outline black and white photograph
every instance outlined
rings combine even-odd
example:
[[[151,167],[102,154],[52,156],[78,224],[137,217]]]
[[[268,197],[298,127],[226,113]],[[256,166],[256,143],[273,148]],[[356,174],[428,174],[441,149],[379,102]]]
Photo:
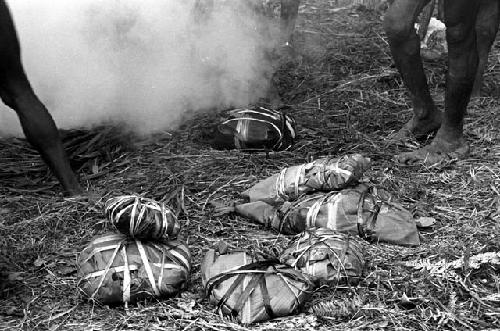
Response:
[[[0,0],[0,330],[55,331],[183,330],[198,331],[500,330],[500,33],[500,0]]]

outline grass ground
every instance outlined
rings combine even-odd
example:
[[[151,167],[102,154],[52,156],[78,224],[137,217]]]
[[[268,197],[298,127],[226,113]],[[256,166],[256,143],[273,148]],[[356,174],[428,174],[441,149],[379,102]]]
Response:
[[[65,141],[85,183],[103,198],[90,204],[65,200],[58,196],[59,188],[33,151],[23,140],[0,139],[0,266],[9,273],[0,291],[0,330],[266,330],[292,328],[299,330],[395,329],[402,330],[467,329],[500,329],[500,264],[493,259],[474,269],[474,255],[487,252],[500,252],[500,84],[500,42],[495,43],[485,80],[485,97],[471,101],[464,131],[473,148],[469,158],[430,168],[421,166],[403,167],[393,163],[392,155],[418,147],[417,141],[401,147],[383,141],[390,133],[400,128],[411,115],[408,95],[392,64],[379,13],[350,9],[336,11],[333,1],[309,0],[302,7],[296,40],[299,57],[280,66],[275,78],[284,101],[291,106],[290,112],[298,121],[299,141],[290,151],[270,154],[247,154],[236,151],[215,151],[202,142],[200,131],[217,122],[217,114],[198,114],[177,130],[156,135],[132,144],[112,128],[67,132]],[[432,228],[421,232],[422,245],[416,248],[404,248],[382,244],[370,245],[367,257],[369,264],[365,279],[355,288],[322,288],[315,292],[301,314],[252,326],[243,326],[219,317],[202,295],[199,264],[205,250],[224,239],[230,247],[274,252],[286,242],[285,238],[234,215],[216,216],[210,202],[226,204],[239,199],[239,192],[287,165],[301,163],[311,157],[346,154],[357,151],[372,159],[373,165],[367,176],[375,183],[389,190],[416,215],[434,217],[437,222]],[[102,204],[109,196],[134,192],[168,203],[181,211],[182,235],[191,249],[194,265],[189,289],[179,297],[160,301],[153,300],[123,309],[96,305],[86,302],[76,287],[76,256],[93,236],[109,229],[102,216]],[[425,62],[431,90],[439,107],[443,106],[445,61]],[[459,259],[464,263],[459,269],[452,269],[446,263]]]

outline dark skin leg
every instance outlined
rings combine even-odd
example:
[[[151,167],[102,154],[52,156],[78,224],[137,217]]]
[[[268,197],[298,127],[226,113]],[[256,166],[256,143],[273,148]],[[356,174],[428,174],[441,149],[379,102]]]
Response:
[[[298,16],[298,12],[300,0],[281,0],[280,4],[281,8],[280,23],[280,30],[279,43],[277,49],[278,54],[283,58],[288,59],[294,59],[297,54],[296,54],[292,44],[293,40],[293,34],[295,29],[296,21]]]
[[[281,8],[279,45],[275,50],[280,57],[291,58],[295,58],[295,53],[293,47],[291,46],[292,38],[296,22],[300,0],[281,0],[280,4]],[[270,84],[266,97],[272,107],[277,108],[283,105],[283,103],[279,95],[278,89],[275,85],[271,77],[269,78]]]
[[[16,111],[27,139],[29,143],[33,145],[62,185],[66,195],[76,195],[84,192],[71,168],[58,133],[55,123],[47,110],[34,93],[23,69],[21,61],[19,44],[13,22],[7,7],[4,1],[0,1],[0,97],[5,104]]]
[[[473,88],[472,97],[480,97],[481,95],[480,91],[482,86],[484,72],[488,63],[488,56],[493,43],[497,34],[500,22],[500,1],[496,0],[481,0],[477,16],[476,26],[475,26],[477,42],[477,50],[479,59],[478,68],[475,79]]]
[[[280,41],[281,45],[290,45],[292,41],[292,38],[298,14],[298,10],[300,2],[299,0],[281,0],[281,9],[280,32]]]
[[[414,28],[414,24],[423,8],[430,0],[395,0],[388,9],[384,19],[384,28],[387,34],[391,51],[395,64],[401,75],[406,86],[409,90],[413,106],[414,117],[397,133],[390,138],[394,140],[403,140],[413,135],[418,136],[425,136],[430,133],[435,131],[440,127],[441,121],[441,114],[436,108],[430,94],[420,55],[420,40]]]
[[[445,22],[444,11],[444,0],[438,0],[438,16],[437,18],[444,23]]]
[[[415,151],[398,155],[397,160],[403,163],[423,162],[427,164],[435,164],[453,158],[461,158],[467,155],[469,147],[463,136],[463,120],[465,115],[478,65],[478,57],[476,45],[476,35],[474,30],[479,2],[467,0],[445,0],[445,19],[447,27],[446,33],[448,46],[448,70],[446,80],[445,111],[443,115],[443,122],[436,136],[431,144]]]

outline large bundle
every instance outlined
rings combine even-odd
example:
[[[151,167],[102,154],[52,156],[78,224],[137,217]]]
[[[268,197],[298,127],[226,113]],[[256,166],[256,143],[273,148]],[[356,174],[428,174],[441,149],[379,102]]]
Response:
[[[211,144],[214,148],[223,149],[238,149],[248,151],[259,151],[270,150],[279,151],[288,149],[294,143],[295,135],[295,120],[291,117],[282,113],[282,112],[261,107],[256,107],[252,109],[236,109],[229,111],[229,118],[225,120],[215,128]]]
[[[191,266],[190,261],[191,257],[187,246],[177,241],[162,243],[143,242],[129,238],[122,234],[106,234],[94,238],[78,257],[78,275],[80,279],[79,288],[90,297],[104,304],[123,303],[132,303],[148,297],[166,297],[175,295],[186,286]]]
[[[416,225],[411,213],[399,204],[386,198],[382,198],[382,194],[377,194],[376,189],[361,184],[356,187],[326,194],[317,194],[305,196],[294,202],[284,202],[281,207],[274,206],[262,201],[258,201],[235,206],[235,211],[242,216],[247,217],[262,224],[269,226],[285,234],[297,234],[310,227],[324,227],[344,233],[357,234],[371,241],[381,241],[394,244],[409,246],[419,245],[420,241]]]
[[[294,239],[280,256],[280,261],[308,275],[314,281],[320,284],[328,283],[330,284],[349,283],[353,284],[358,282],[363,273],[365,266],[365,243],[359,238],[324,228],[312,228],[296,236]]]
[[[309,291],[313,289],[313,283],[300,272],[288,266],[280,264],[276,261],[256,261],[244,252],[222,255],[216,254],[214,250],[209,250],[205,256],[201,264],[202,282],[207,294],[211,300],[223,314],[235,317],[242,323],[247,324],[296,313],[309,295]]]
[[[338,158],[324,158],[318,159],[312,162],[285,168],[278,174],[276,174],[258,183],[249,189],[243,192],[242,196],[247,198],[250,202],[257,201],[263,201],[272,204],[284,201],[292,201],[304,194],[319,191],[326,191],[339,190],[348,187],[360,179],[364,172],[369,167],[370,159],[366,158],[359,154],[353,154]]]
[[[157,240],[166,241],[170,239],[175,239],[180,229],[180,225],[176,216],[173,212],[162,203],[159,203],[154,200],[133,195],[127,195],[109,199],[106,203],[105,209],[105,213],[108,219],[115,228],[124,234],[130,235],[133,238],[144,240]]]

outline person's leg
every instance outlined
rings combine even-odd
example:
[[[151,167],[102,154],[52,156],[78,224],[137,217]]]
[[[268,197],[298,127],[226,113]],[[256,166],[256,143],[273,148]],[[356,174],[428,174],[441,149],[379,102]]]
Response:
[[[497,34],[500,22],[500,1],[496,0],[480,0],[480,5],[478,11],[476,24],[475,26],[477,49],[479,60],[478,67],[473,87],[472,97],[480,97],[483,80],[483,76],[488,62],[488,56],[493,43]]]
[[[436,108],[430,94],[420,55],[420,40],[415,30],[414,25],[420,13],[429,0],[395,0],[388,9],[384,19],[384,28],[388,38],[391,51],[395,64],[401,75],[406,86],[409,90],[413,106],[414,117],[396,134],[391,138],[396,140],[405,139],[410,135],[423,136],[438,129],[441,122],[441,114]]]
[[[290,46],[292,42],[292,38],[296,23],[300,1],[301,0],[281,0],[281,7],[280,30],[280,44]]]
[[[447,159],[464,157],[469,152],[469,147],[463,136],[463,121],[472,90],[474,79],[477,71],[478,59],[476,44],[476,35],[474,30],[479,2],[467,0],[445,0],[445,11],[446,31],[448,47],[448,69],[446,81],[445,110],[441,127],[431,144],[413,152],[400,154],[397,158],[400,162],[406,162],[422,161],[429,164],[433,164]]]
[[[71,168],[58,133],[55,123],[47,110],[34,93],[22,66],[20,54],[20,48],[15,29],[9,10],[3,0],[0,3],[0,97],[5,104],[16,111],[27,139],[37,150],[63,186],[66,194],[73,195],[81,193],[82,189],[76,177]]]

